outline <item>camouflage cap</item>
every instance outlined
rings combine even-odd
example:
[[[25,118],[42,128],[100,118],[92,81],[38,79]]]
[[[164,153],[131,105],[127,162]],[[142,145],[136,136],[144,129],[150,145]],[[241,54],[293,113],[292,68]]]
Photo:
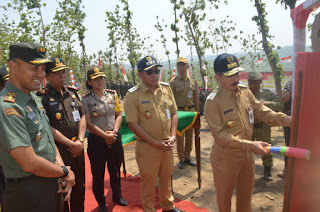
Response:
[[[20,42],[22,43],[11,44],[9,47],[10,52],[9,55],[9,60],[15,59],[16,58],[21,60],[27,63],[35,65],[39,65],[44,64],[51,63],[53,62],[46,58],[46,48],[43,47],[37,44],[26,42]]]
[[[253,72],[249,72],[248,75],[248,81],[261,81],[262,79],[262,74],[259,72],[251,71]]]

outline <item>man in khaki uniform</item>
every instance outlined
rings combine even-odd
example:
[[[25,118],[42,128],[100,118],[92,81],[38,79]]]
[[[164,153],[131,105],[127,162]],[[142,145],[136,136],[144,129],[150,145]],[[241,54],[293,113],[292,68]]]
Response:
[[[127,122],[130,130],[134,132],[137,140],[136,145],[136,159],[140,173],[140,195],[143,208],[147,212],[156,212],[154,203],[155,197],[155,186],[158,177],[159,179],[159,187],[160,205],[164,211],[180,212],[180,210],[174,206],[174,197],[172,196],[171,177],[173,170],[173,149],[176,138],[177,122],[178,124],[177,110],[173,94],[168,83],[159,83],[160,64],[151,56],[147,56],[140,60],[137,66],[138,70],[138,75],[141,80],[141,84],[131,88],[127,94],[124,101],[124,109]]]
[[[273,110],[277,112],[283,110],[283,104],[280,100],[278,96],[274,93],[267,89],[260,89],[262,81],[262,74],[258,72],[248,72],[248,83],[250,91],[254,94],[255,98],[259,100],[263,104]],[[252,140],[264,141],[272,145],[271,136],[271,127],[267,125],[263,122],[255,118]],[[273,180],[271,173],[271,169],[273,165],[273,159],[271,153],[266,155],[262,157],[264,169],[264,177],[268,182]]]
[[[189,67],[188,60],[184,57],[180,57],[177,61],[177,68],[179,75],[174,78],[170,80],[170,85],[175,98],[176,103],[179,111],[195,111],[199,112],[199,90],[197,82],[195,78],[188,75],[187,71]],[[192,150],[193,130],[191,126],[181,137],[177,135],[177,150],[179,162],[178,167],[183,170],[185,163],[191,166],[196,166],[196,163],[191,160],[190,155]],[[185,137],[185,142],[183,141]]]
[[[261,141],[251,141],[255,117],[271,126],[283,125],[284,126],[290,126],[291,122],[291,117],[281,113],[276,113],[257,100],[249,89],[241,85],[238,86],[240,77],[239,71],[243,70],[239,65],[237,58],[233,55],[227,54],[222,54],[217,57],[214,63],[215,79],[219,82],[219,87],[216,92],[209,95],[205,104],[205,115],[211,132],[215,140],[211,154],[211,165],[212,165],[218,205],[220,212],[227,212],[231,211],[231,197],[236,186],[236,206],[238,212],[251,212],[251,201],[255,178],[255,166],[253,154],[260,155],[264,155],[268,153],[263,149],[271,144]]]

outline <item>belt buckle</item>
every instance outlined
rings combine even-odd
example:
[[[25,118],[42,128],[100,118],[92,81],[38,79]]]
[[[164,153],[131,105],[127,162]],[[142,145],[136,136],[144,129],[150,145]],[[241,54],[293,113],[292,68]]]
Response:
[[[188,107],[185,107],[184,110],[188,110]]]

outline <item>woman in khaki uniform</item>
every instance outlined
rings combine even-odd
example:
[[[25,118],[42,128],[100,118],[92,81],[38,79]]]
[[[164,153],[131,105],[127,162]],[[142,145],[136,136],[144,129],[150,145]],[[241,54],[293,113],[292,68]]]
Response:
[[[88,137],[88,148],[87,150],[90,161],[92,174],[93,178],[92,183],[93,192],[99,205],[99,212],[106,212],[107,208],[105,204],[104,185],[105,166],[106,161],[110,177],[110,183],[112,191],[112,198],[114,202],[122,206],[126,206],[129,204],[122,197],[121,193],[120,174],[120,168],[123,156],[123,150],[121,138],[119,131],[122,120],[122,107],[118,98],[116,91],[107,89],[105,89],[105,79],[106,75],[96,66],[88,71],[87,76],[87,88],[90,90],[84,95],[83,102],[86,115],[87,127],[90,133]]]

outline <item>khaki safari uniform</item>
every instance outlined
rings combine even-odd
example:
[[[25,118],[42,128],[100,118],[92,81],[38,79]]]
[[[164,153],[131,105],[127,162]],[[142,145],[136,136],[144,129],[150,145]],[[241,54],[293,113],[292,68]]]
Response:
[[[177,106],[179,111],[195,111],[194,95],[199,94],[199,90],[197,82],[195,78],[188,76],[185,81],[181,76],[178,76],[170,80],[170,86],[174,95]],[[189,129],[185,131],[184,135],[182,137],[178,136],[177,137],[177,152],[179,161],[191,160],[190,159],[190,154],[192,150],[193,132],[193,130],[191,126]],[[184,137],[185,139],[185,144],[184,141]]]
[[[105,169],[106,161],[110,178],[110,184],[112,191],[112,197],[115,202],[122,197],[121,193],[120,172],[120,168],[123,157],[123,149],[122,145],[121,134],[119,133],[116,141],[110,145],[107,144],[104,139],[92,133],[90,133],[88,137],[88,147],[87,152],[90,160],[92,176],[93,176],[93,182],[92,189],[96,200],[99,205],[105,205],[104,184]],[[100,99],[92,90],[87,92],[82,99],[86,114],[90,116],[91,123],[95,125],[104,131],[113,131],[114,127],[116,113],[122,111],[122,106],[118,98],[116,91],[114,90],[105,89],[104,96]]]
[[[51,126],[59,131],[70,140],[76,141],[78,136],[79,130],[79,120],[73,116],[74,111],[79,111],[79,118],[85,114],[83,106],[81,100],[81,98],[78,94],[78,90],[76,87],[68,86],[63,86],[63,95],[53,87],[49,83],[46,87],[41,89],[37,94],[42,99],[42,103],[46,112],[46,113],[49,118]],[[56,146],[58,147],[60,154],[66,166],[70,166],[74,173],[76,179],[76,183],[72,190],[70,201],[70,205],[71,211],[75,211],[77,212],[84,211],[85,183],[85,172],[84,153],[74,158],[68,149],[68,147],[56,141]],[[65,208],[68,208],[68,202],[65,202]]]
[[[254,94],[255,98],[259,100],[268,101],[269,103],[267,107],[277,112],[282,110],[283,108],[283,104],[279,98],[276,94],[267,89],[261,89],[261,90],[255,93]],[[252,140],[263,141],[273,145],[272,141],[271,140],[271,127],[267,125],[263,122],[255,118],[254,123],[254,128],[253,133]],[[272,167],[273,163],[272,154],[267,154],[269,155],[262,156],[263,164],[264,167]]]
[[[249,89],[239,84],[239,89],[235,92],[220,88],[218,88],[217,93],[211,93],[208,97],[205,106],[205,115],[212,134],[215,140],[211,154],[211,163],[213,170],[214,179],[217,197],[218,206],[220,212],[231,211],[231,199],[235,186],[237,189],[237,201],[236,203],[237,211],[246,212],[251,212],[251,201],[255,178],[255,164],[253,154],[251,150],[252,136],[254,123],[254,119],[258,119],[265,122],[269,125],[275,126],[278,125],[290,126],[291,118],[282,113],[277,113],[265,106],[256,99]]]
[[[173,94],[168,83],[159,83],[159,87],[153,92],[148,89],[145,84],[142,83],[130,89],[126,95],[124,105],[125,114],[127,122],[135,122],[141,127],[153,138],[157,140],[165,140],[171,138],[171,116],[169,119],[166,111],[169,110],[170,114],[174,114],[177,110]],[[136,141],[136,159],[140,173],[140,195],[143,208],[147,212],[155,212],[155,188],[158,177],[159,179],[159,186],[160,206],[166,211],[172,210],[174,207],[174,197],[172,196],[171,177],[173,170],[173,150],[167,151],[161,150],[142,140],[135,135]]]
[[[33,147],[35,154],[53,163],[55,162],[56,154],[56,146],[51,131],[48,118],[45,114],[40,100],[32,91],[29,96],[9,82],[7,82],[6,86],[0,93],[0,163],[2,164],[4,173],[7,179],[7,182],[4,195],[4,209],[6,212],[25,211],[34,211],[38,212],[45,211],[55,211],[55,207],[58,187],[57,178],[47,178],[39,177],[23,171],[19,165],[11,156],[9,152],[13,149],[18,147],[29,146]]]

